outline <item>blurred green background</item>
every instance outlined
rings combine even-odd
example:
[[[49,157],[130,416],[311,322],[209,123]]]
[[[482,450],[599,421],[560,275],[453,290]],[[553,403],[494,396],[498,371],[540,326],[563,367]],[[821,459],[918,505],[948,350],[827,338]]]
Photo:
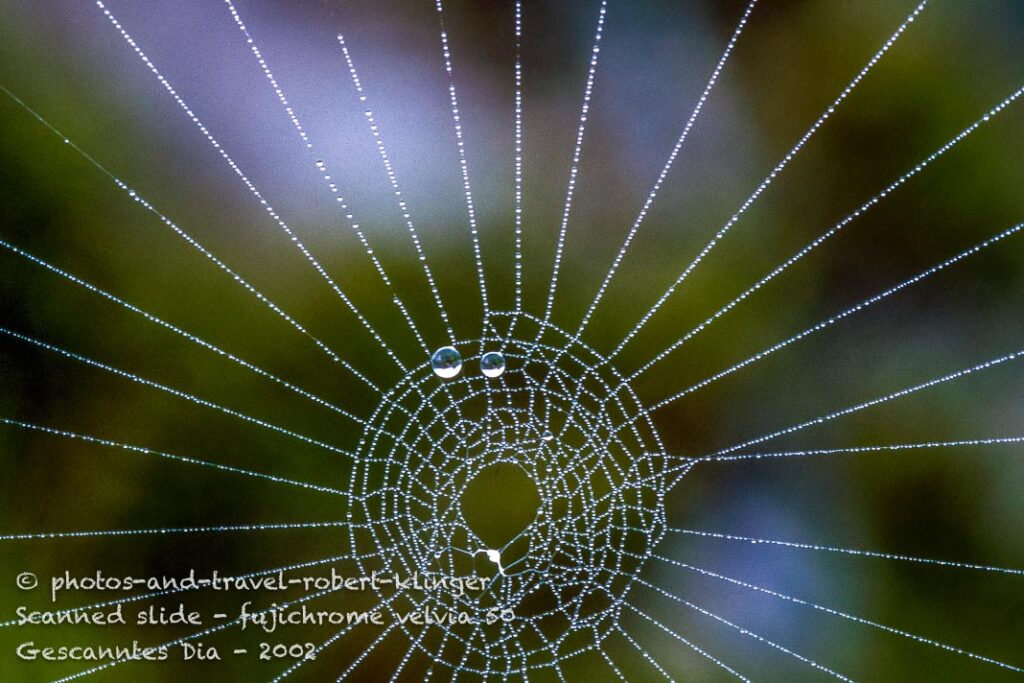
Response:
[[[305,151],[222,2],[117,0],[109,8],[266,197],[409,365],[426,361],[310,161],[325,160],[430,345],[447,342],[334,38],[345,33],[460,340],[479,337],[481,310],[433,4],[425,0],[285,3],[239,0],[238,8],[318,150]],[[375,381],[388,387],[400,378],[393,366],[92,3],[0,1],[0,82]],[[616,363],[623,372],[636,369],[1024,84],[1024,6],[1015,1],[935,0]],[[915,6],[910,1],[761,1],[584,339],[602,352],[611,350]],[[681,481],[668,499],[669,523],[679,527],[1013,567],[1024,567],[1024,468],[1019,444],[701,465]],[[7,97],[0,98],[0,237],[340,406],[368,415],[374,397]],[[656,413],[662,436],[673,453],[700,455],[1020,349],[1024,335],[1024,241],[1016,235],[913,288]],[[1024,220],[1024,106],[1017,103],[636,383],[640,397],[651,404]],[[610,2],[553,321],[575,330],[744,8],[736,2]],[[0,534],[343,519],[336,499],[5,426],[0,428]],[[1024,589],[1016,576],[673,535],[662,554],[1013,664],[1024,665]],[[4,336],[0,341],[0,415],[343,489],[349,479],[343,459]],[[354,448],[360,434],[351,424],[3,249],[0,253],[0,325],[345,448]],[[525,1],[524,15],[524,266],[527,310],[544,310],[598,3]],[[445,4],[492,307],[507,311],[513,300],[513,52],[511,3],[461,0]],[[857,680],[1010,681],[1013,672],[663,564],[651,564],[644,578]],[[0,542],[0,619],[12,619],[16,605],[45,606],[42,594],[14,590],[18,572],[94,571],[169,574],[193,567],[245,572],[343,553],[336,530],[315,529],[192,536]],[[1023,372],[1018,361],[765,444],[773,450],[1020,436],[1024,422]],[[754,680],[815,680],[824,674],[648,590],[634,597],[649,613]],[[172,628],[141,631],[0,628],[0,679],[47,681],[87,666],[17,662],[12,650],[22,641],[121,643],[126,635],[155,643],[185,634]],[[111,681],[266,680],[285,665],[129,663],[95,675]],[[724,681],[729,675],[640,619],[623,623],[675,678]],[[296,680],[331,680],[374,638],[370,630],[355,633],[296,674]],[[385,680],[409,644],[388,640],[356,673],[356,680]],[[622,642],[608,646],[630,680],[659,680],[659,674]],[[565,664],[568,679],[611,680],[607,664],[591,654]],[[423,676],[425,662],[413,661],[408,680]]]

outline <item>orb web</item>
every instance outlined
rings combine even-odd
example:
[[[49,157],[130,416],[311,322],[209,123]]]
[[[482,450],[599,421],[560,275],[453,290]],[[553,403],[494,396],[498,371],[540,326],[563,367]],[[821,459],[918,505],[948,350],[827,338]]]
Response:
[[[354,502],[348,512],[347,539],[353,556],[359,558],[360,571],[425,576],[443,586],[473,574],[486,579],[486,589],[457,595],[450,590],[411,592],[386,604],[413,647],[445,667],[478,673],[552,667],[569,651],[597,647],[616,628],[624,597],[665,530],[666,457],[654,423],[622,375],[599,353],[553,325],[528,315],[517,323],[518,339],[483,338],[458,343],[471,367],[480,359],[474,350],[502,341],[506,371],[496,379],[479,372],[444,381],[426,363],[414,369],[388,390],[365,427],[350,478]],[[465,513],[468,507],[514,508],[518,502],[500,496],[481,501],[473,491],[475,482],[497,476],[495,491],[507,489],[512,478],[530,483],[537,496],[533,518],[512,520],[517,528],[484,530]],[[401,623],[398,615],[430,610],[438,614],[462,614],[475,623],[417,626]],[[382,602],[393,592],[380,590]],[[497,320],[512,313],[491,313]]]
[[[626,678],[604,647],[613,631],[623,638],[660,674],[671,676],[620,621],[625,608],[741,680],[746,677],[628,601],[634,585],[695,611],[815,669],[845,681],[849,678],[645,579],[641,573],[651,562],[696,574],[1019,673],[1021,667],[667,556],[666,534],[1016,575],[1020,569],[667,526],[664,497],[696,463],[1021,443],[1024,437],[1007,436],[879,445],[748,452],[768,441],[1024,358],[1022,349],[695,457],[668,455],[650,414],[848,318],[1022,231],[1023,223],[1009,228],[665,398],[638,398],[631,383],[782,274],[910,181],[1024,97],[1024,88],[1015,89],[856,208],[701,323],[623,376],[615,365],[620,354],[684,284],[924,11],[928,0],[913,5],[877,50],[691,261],[609,352],[602,354],[580,340],[654,202],[758,1],[749,0],[674,146],[574,333],[550,322],[569,230],[581,228],[572,214],[591,105],[609,2],[594,2],[596,25],[587,57],[583,95],[543,318],[528,313],[523,294],[523,6],[514,1],[514,303],[512,312],[496,312],[488,295],[466,140],[456,92],[457,70],[441,0],[434,4],[453,137],[482,307],[469,339],[456,338],[387,148],[368,93],[356,70],[356,59],[340,33],[336,39],[390,187],[447,337],[430,349],[415,320],[430,311],[407,307],[329,169],[231,0],[224,3],[349,228],[353,231],[423,353],[412,361],[393,346],[282,218],[176,89],[102,0],[94,4],[147,69],[358,323],[403,375],[391,386],[379,387],[189,234],[2,85],[1,91],[109,180],[348,373],[380,397],[372,412],[344,409],[7,242],[1,247],[348,420],[360,429],[357,445],[345,449],[3,327],[3,335],[337,455],[345,459],[348,487],[337,489],[7,418],[0,423],[335,496],[345,521],[8,534],[0,540],[245,532],[317,527],[330,530],[332,551],[342,542],[344,554],[279,568],[284,571],[337,562],[355,562],[361,573],[422,578],[424,588],[379,590],[377,605],[390,615],[389,625],[340,673],[343,680],[389,635],[402,634],[405,655],[388,673],[396,680],[416,652],[424,655],[431,667],[488,678],[550,668],[563,680],[560,663],[593,649],[620,679]],[[403,618],[414,612],[466,616],[466,621],[419,623]],[[236,625],[236,620],[173,640],[173,646]],[[471,575],[485,578],[482,590],[460,590],[460,582]],[[65,677],[69,681],[129,660],[116,660]],[[347,626],[316,647],[321,653],[352,630]],[[369,350],[351,347],[343,355],[368,363]],[[273,680],[283,680],[304,664],[297,661]],[[327,594],[313,593],[286,604],[302,604]],[[154,593],[122,600],[148,600]]]

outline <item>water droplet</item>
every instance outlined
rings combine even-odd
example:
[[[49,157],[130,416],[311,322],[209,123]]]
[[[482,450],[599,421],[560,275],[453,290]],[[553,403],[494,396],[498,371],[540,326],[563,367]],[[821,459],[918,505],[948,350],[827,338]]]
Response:
[[[454,347],[446,346],[437,350],[433,355],[431,359],[431,365],[434,373],[439,377],[445,379],[453,378],[458,375],[462,367],[462,359],[460,354]]]
[[[553,433],[549,430],[545,430],[542,434],[541,438],[544,442],[548,442],[553,441],[554,437]]]
[[[486,376],[490,378],[495,378],[500,376],[504,372],[506,363],[504,355],[499,352],[488,352],[483,355],[480,360],[480,364],[481,372]]]

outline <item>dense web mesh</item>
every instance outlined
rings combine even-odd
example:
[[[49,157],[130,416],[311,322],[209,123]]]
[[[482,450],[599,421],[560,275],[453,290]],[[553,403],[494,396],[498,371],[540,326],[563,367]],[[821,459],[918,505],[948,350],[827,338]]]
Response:
[[[375,562],[361,563],[361,571],[426,576],[442,585],[478,573],[489,577],[486,592],[457,596],[444,590],[402,597],[387,604],[397,621],[400,614],[431,609],[440,614],[464,614],[478,623],[404,629],[413,646],[439,665],[482,674],[552,667],[573,650],[596,648],[617,628],[623,600],[646,560],[665,532],[664,499],[669,463],[651,418],[623,378],[600,354],[543,320],[528,316],[516,326],[525,341],[496,336],[459,345],[467,349],[500,345],[507,369],[496,379],[478,370],[480,354],[463,356],[464,370],[457,379],[441,382],[428,364],[415,368],[384,396],[365,429],[350,482],[357,501],[348,512],[350,549],[355,557],[373,556]],[[520,529],[477,530],[469,516],[472,506],[505,506],[512,497],[473,501],[475,483],[495,477],[506,492],[518,476],[524,504],[535,508]],[[497,327],[512,315],[495,313]]]

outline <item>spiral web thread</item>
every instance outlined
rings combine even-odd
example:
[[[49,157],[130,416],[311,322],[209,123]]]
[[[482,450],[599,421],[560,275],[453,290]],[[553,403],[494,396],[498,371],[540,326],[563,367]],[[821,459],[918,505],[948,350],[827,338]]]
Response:
[[[840,680],[852,679],[794,650],[647,580],[641,575],[646,566],[664,564],[1014,672],[1024,668],[911,632],[659,554],[661,541],[672,534],[1001,574],[1024,575],[1021,569],[669,526],[665,515],[665,496],[693,468],[711,462],[1024,443],[1024,435],[808,450],[744,452],[761,443],[1020,359],[1020,350],[696,458],[666,453],[651,413],[1014,236],[1023,229],[1020,223],[661,401],[641,400],[629,383],[1018,100],[1019,89],[690,333],[657,354],[632,375],[622,375],[613,361],[925,9],[921,2],[681,275],[610,353],[603,354],[580,339],[751,17],[757,0],[750,0],[651,191],[575,334],[560,330],[551,319],[609,3],[601,1],[544,315],[524,310],[521,287],[523,109],[521,47],[523,14],[529,11],[517,0],[514,5],[515,64],[515,303],[511,312],[489,308],[454,63],[441,0],[435,0],[445,75],[483,309],[479,338],[457,340],[349,46],[337,36],[347,72],[363,107],[382,165],[450,342],[463,352],[464,371],[456,379],[440,382],[426,359],[404,360],[301,241],[103,2],[94,4],[401,374],[397,384],[383,389],[2,85],[0,89],[136,202],[380,399],[369,416],[330,402],[7,241],[1,248],[331,412],[362,430],[357,444],[344,449],[11,329],[0,327],[0,334],[339,456],[350,474],[346,491],[34,423],[0,417],[0,424],[342,499],[345,519],[253,524],[0,534],[0,542],[43,541],[104,536],[198,535],[319,529],[342,532],[345,553],[243,574],[245,578],[339,563],[355,564],[359,571],[435,576],[439,583],[481,573],[488,582],[481,593],[393,590],[377,594],[376,607],[394,618],[349,662],[336,680],[356,673],[383,642],[401,642],[404,652],[389,675],[393,681],[417,658],[428,662],[427,677],[529,678],[533,671],[552,671],[562,681],[570,661],[589,653],[605,664],[609,677],[627,681],[632,675],[616,662],[611,641],[632,649],[656,673],[672,679],[626,616],[638,618],[735,678],[750,680],[721,657],[638,607],[633,595],[644,591],[696,612],[801,664]],[[535,488],[536,513],[517,534],[498,542],[482,536],[459,503],[473,485],[496,470],[518,473]],[[322,158],[311,157],[423,352],[431,350]],[[301,144],[315,155],[314,143],[232,0],[224,0],[251,53],[289,119]],[[415,610],[471,614],[473,624],[416,626],[398,617]],[[162,590],[58,611],[66,614],[158,598],[185,590]],[[498,378],[474,371],[485,349],[501,349],[508,367]],[[168,642],[171,647],[237,627],[239,618]],[[264,609],[263,613],[312,603],[337,591],[319,591]],[[318,653],[339,644],[355,627],[340,628],[317,646]],[[124,658],[75,673],[59,680],[73,680],[132,661]],[[295,661],[272,680],[284,680],[306,665]],[[510,622],[488,616],[505,612],[516,614]]]

